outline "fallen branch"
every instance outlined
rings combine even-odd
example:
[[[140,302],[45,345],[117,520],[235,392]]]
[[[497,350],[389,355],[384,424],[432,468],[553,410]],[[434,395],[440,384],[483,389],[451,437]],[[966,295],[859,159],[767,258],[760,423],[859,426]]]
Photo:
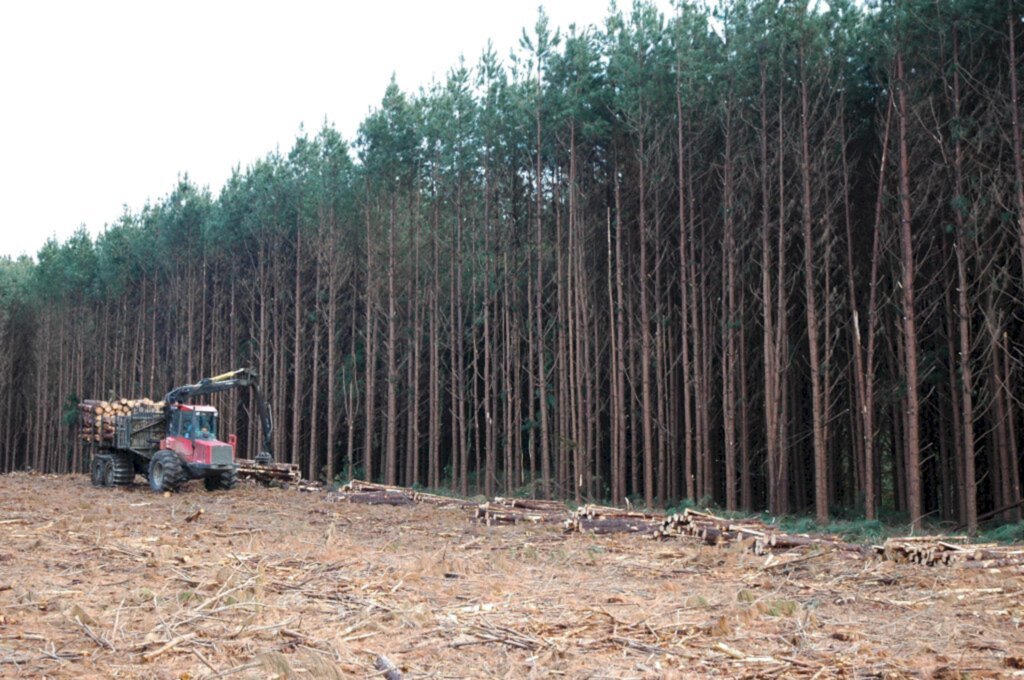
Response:
[[[90,627],[82,620],[80,616],[75,616],[74,620],[83,630],[88,637],[100,647],[108,649],[112,651],[116,651],[112,643],[107,640],[103,637],[94,633]]]
[[[977,517],[977,522],[983,522],[1009,510],[1014,509],[1020,506],[1024,505],[1024,497],[1022,499],[1012,504],[1004,506],[983,514]],[[967,528],[967,524],[961,524],[955,529],[958,531]]]
[[[150,661],[186,642],[196,637],[196,633],[188,633],[171,640],[155,650],[142,654],[143,661]]]

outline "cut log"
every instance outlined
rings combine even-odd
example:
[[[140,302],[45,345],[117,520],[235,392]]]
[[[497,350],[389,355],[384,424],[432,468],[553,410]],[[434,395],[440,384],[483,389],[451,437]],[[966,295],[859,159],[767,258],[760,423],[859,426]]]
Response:
[[[440,507],[451,507],[474,508],[479,504],[472,501],[418,491],[403,487],[380,484],[358,480],[353,480],[341,488],[340,493],[348,493],[360,491],[386,491],[403,494],[416,503],[424,503]]]
[[[572,532],[591,533],[600,535],[618,533],[634,533],[644,535],[653,536],[659,524],[656,520],[651,520],[639,518],[617,517],[606,517],[594,518],[577,516],[566,521],[566,530]]]
[[[563,504],[560,511],[530,510],[516,507],[501,499],[478,505],[474,518],[488,525],[496,524],[541,523],[558,523],[566,520],[566,510]]]
[[[403,494],[385,491],[360,491],[349,493],[339,493],[332,495],[331,501],[355,503],[370,505],[389,505],[396,506],[413,504],[412,500]]]

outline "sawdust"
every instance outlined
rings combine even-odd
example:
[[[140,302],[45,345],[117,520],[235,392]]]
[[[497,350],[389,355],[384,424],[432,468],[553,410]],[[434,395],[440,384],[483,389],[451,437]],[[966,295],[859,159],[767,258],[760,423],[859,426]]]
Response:
[[[311,678],[384,677],[382,657],[405,678],[906,677],[985,677],[1018,674],[1024,642],[1024,577],[1014,572],[900,564],[822,551],[813,557],[758,556],[740,546],[710,547],[688,538],[658,543],[640,535],[564,535],[560,526],[546,523],[491,526],[471,521],[472,510],[421,505],[391,506],[330,502],[327,495],[245,486],[230,492],[207,493],[196,484],[173,496],[151,494],[141,483],[129,489],[93,488],[86,476],[0,475],[0,677],[189,678]]]

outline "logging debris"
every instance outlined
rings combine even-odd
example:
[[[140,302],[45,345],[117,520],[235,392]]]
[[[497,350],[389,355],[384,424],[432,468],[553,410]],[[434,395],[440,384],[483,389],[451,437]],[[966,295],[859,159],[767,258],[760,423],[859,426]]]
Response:
[[[537,524],[562,522],[567,512],[565,504],[559,501],[497,497],[492,500],[478,505],[473,518],[487,525],[528,523]]]
[[[968,569],[1009,569],[1024,573],[1024,547],[1017,545],[1010,546],[993,543],[971,544],[966,536],[919,536],[887,539],[884,544],[874,547],[874,551],[887,560],[899,563],[914,563],[929,566],[951,566],[958,565]]]
[[[417,503],[421,503],[439,507],[467,508],[477,506],[474,502],[461,499],[418,491],[410,488],[380,484],[358,480],[352,480],[337,491],[328,494],[328,501],[340,502],[359,503],[371,505],[407,505]]]
[[[442,507],[474,509],[473,520],[486,525],[549,524],[560,523],[565,533],[596,534],[634,534],[654,540],[696,539],[700,543],[711,546],[738,545],[757,555],[776,553],[836,552],[857,559],[877,559],[898,563],[914,563],[928,566],[955,565],[976,569],[1016,569],[1024,574],[1024,547],[992,544],[968,544],[966,537],[926,536],[893,538],[880,545],[872,546],[850,542],[834,536],[787,533],[757,517],[732,519],[689,508],[678,513],[668,514],[588,504],[571,511],[562,501],[500,497],[481,503],[422,492],[404,487],[353,480],[336,492],[328,494],[328,500],[358,504],[402,506],[422,503]],[[771,568],[781,568],[780,562],[772,562]]]
[[[805,548],[828,549],[853,553],[863,556],[871,555],[871,549],[866,546],[847,542],[837,537],[786,533],[758,518],[730,519],[722,518],[709,513],[686,508],[683,512],[666,517],[654,532],[654,538],[665,539],[681,536],[694,537],[709,545],[747,543],[754,554],[763,555],[771,551]]]
[[[634,532],[566,534],[560,524],[524,522],[487,526],[462,505],[435,506],[424,500],[401,508],[335,501],[331,495],[243,484],[229,494],[208,494],[193,487],[165,497],[136,486],[114,495],[92,487],[86,476],[0,475],[0,675],[20,677],[150,677],[254,680],[269,677],[383,677],[381,656],[405,677],[770,677],[785,678],[1001,676],[1013,673],[1024,649],[1024,576],[1011,570],[938,568],[804,546],[755,555],[746,539],[714,545],[687,534],[658,540]],[[597,507],[577,510],[581,518],[615,520]],[[621,517],[627,523],[665,522],[653,515]],[[379,492],[383,489],[356,485],[349,492]],[[752,528],[751,521],[716,519]],[[185,522],[201,506],[202,518]]]
[[[577,509],[563,524],[566,532],[602,534],[617,533],[633,533],[653,537],[657,534],[664,520],[664,513],[649,513],[606,506],[588,504]]]

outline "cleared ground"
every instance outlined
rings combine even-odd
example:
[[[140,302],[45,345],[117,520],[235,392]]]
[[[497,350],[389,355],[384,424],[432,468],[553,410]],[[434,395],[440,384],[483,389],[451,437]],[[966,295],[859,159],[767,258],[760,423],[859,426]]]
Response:
[[[155,495],[140,483],[132,489],[93,489],[85,476],[0,475],[0,677],[234,678],[384,677],[374,663],[385,655],[405,678],[646,677],[983,677],[1024,675],[1024,583],[1019,573],[899,564],[816,553],[757,557],[738,548],[701,547],[684,539],[659,543],[636,536],[563,535],[558,525],[488,527],[473,523],[467,511],[418,506],[390,507],[330,502],[326,494],[251,487],[211,494],[197,482],[174,496]]]

